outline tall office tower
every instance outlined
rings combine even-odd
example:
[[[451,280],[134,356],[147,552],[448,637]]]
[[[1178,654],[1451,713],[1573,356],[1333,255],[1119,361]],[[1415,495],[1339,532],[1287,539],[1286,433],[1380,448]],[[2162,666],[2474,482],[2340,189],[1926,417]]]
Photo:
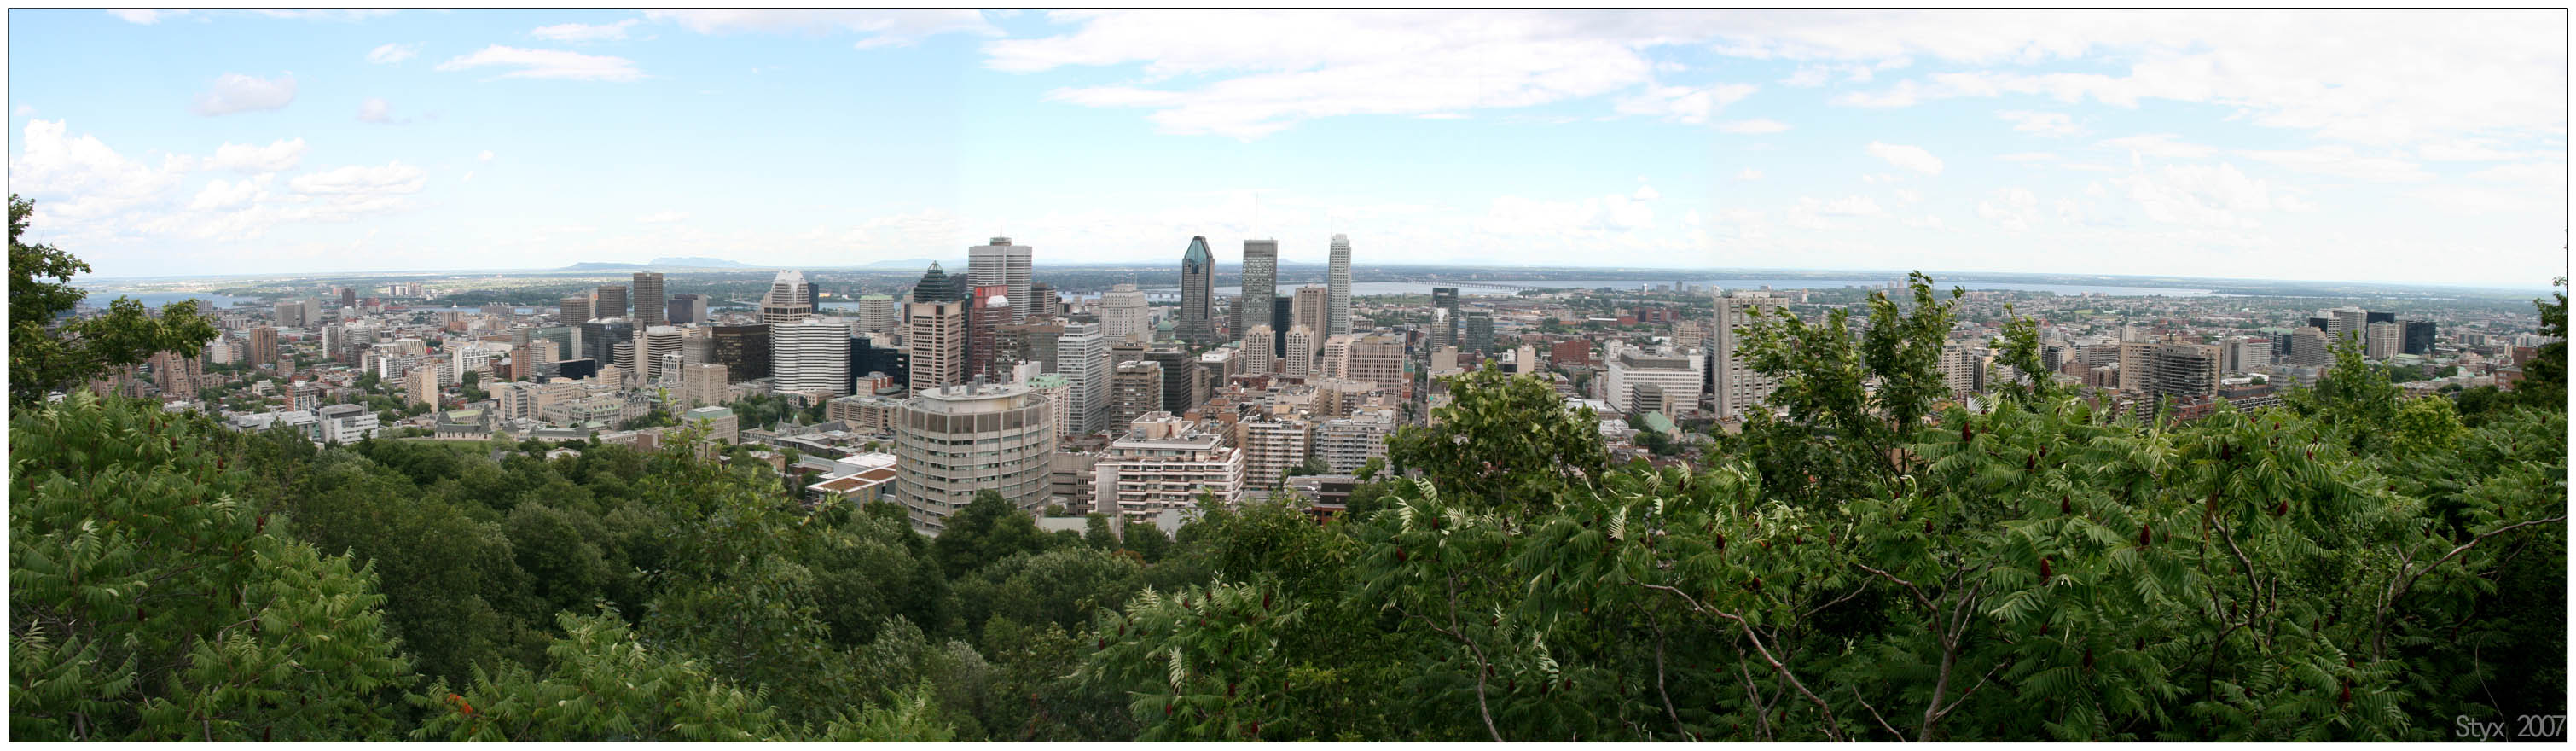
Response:
[[[1068,427],[1068,434],[1086,435],[1108,429],[1107,414],[1110,380],[1114,365],[1109,359],[1106,342],[1097,323],[1067,322],[1056,341],[1056,373],[1065,376],[1072,382],[1070,392],[1074,424]]]
[[[2329,317],[2312,316],[2306,319],[2306,324],[2311,327],[2324,331],[2330,329],[2333,325]]]
[[[1291,326],[1306,326],[1319,334],[1318,342],[1323,338],[1319,335],[1327,329],[1328,317],[1328,288],[1318,285],[1305,285],[1296,289],[1293,294]]]
[[[559,300],[560,322],[567,326],[575,326],[593,319],[592,310],[592,301],[585,295],[566,296]]]
[[[2150,344],[2145,363],[2148,372],[2143,389],[2153,396],[2169,402],[2210,396],[2215,393],[2220,371],[2220,354],[2216,345],[2177,343]]]
[[[1260,324],[1247,331],[1241,342],[1241,372],[1248,375],[1268,375],[1277,372],[1277,358],[1271,347],[1272,338],[1270,326]]]
[[[1458,342],[1458,289],[1453,287],[1434,287],[1431,292],[1432,310],[1432,323],[1427,350],[1447,346],[1455,346]]]
[[[1055,349],[1064,330],[1064,323],[1059,319],[1032,318],[1020,323],[1007,323],[999,325],[995,334],[994,358],[998,367],[1007,370],[1015,363],[1036,363],[1042,372],[1054,372],[1058,365]]]
[[[1330,246],[1327,307],[1324,327],[1318,330],[1326,339],[1351,333],[1350,323],[1351,281],[1351,247],[1346,235],[1336,234],[1331,237]]]
[[[1742,419],[1748,409],[1759,403],[1777,387],[1777,380],[1756,371],[1745,363],[1740,351],[1744,333],[1738,328],[1749,323],[1756,314],[1766,307],[1778,307],[1783,301],[1760,292],[1736,292],[1717,299],[1717,317],[1713,327],[1716,345],[1710,355],[1710,366],[1717,369],[1712,379],[1716,391],[1713,408],[1720,418]]]
[[[858,327],[861,331],[875,333],[895,333],[900,322],[901,312],[899,305],[891,295],[881,294],[866,294],[858,298]]]
[[[2396,315],[2391,312],[2370,311],[2366,313],[2365,320],[2365,327],[2369,324],[2380,323],[2384,322],[2393,323],[2397,321]]]
[[[1274,322],[1278,252],[1278,243],[1274,240],[1245,240],[1241,273],[1241,293],[1238,298],[1239,331],[1246,330],[1253,326]],[[1274,325],[1274,332],[1283,332],[1286,327]]]
[[[2332,342],[2341,343],[2348,336],[2357,340],[2365,331],[2367,311],[2358,307],[2347,306],[2323,311],[2329,319],[2326,333]]]
[[[799,270],[780,271],[774,278],[772,286],[761,301],[760,310],[761,322],[775,327],[795,324],[816,314],[812,304],[812,287]]]
[[[1008,380],[1001,376],[995,360],[996,338],[998,327],[1018,314],[1006,294],[1008,288],[999,284],[976,286],[969,304],[968,320],[966,378],[971,379],[979,377],[995,381]]]
[[[907,303],[909,327],[904,341],[909,357],[909,384],[913,393],[919,394],[944,386],[966,382],[966,369],[968,324],[964,300]]]
[[[730,376],[739,381],[751,381],[769,377],[773,374],[771,348],[771,323],[714,326],[712,332],[711,362],[725,365]]]
[[[2434,355],[2436,332],[2436,323],[2425,320],[2409,320],[2403,322],[2403,352],[2409,354]]]
[[[2290,345],[2285,363],[2302,365],[2326,365],[2333,363],[2333,356],[2330,348],[2328,334],[2312,326],[2298,329],[2290,335]]]
[[[1209,395],[1204,370],[1196,366],[1195,359],[1184,347],[1176,342],[1156,344],[1145,351],[1144,359],[1158,363],[1164,378],[1164,391],[1160,409],[1176,414],[1184,414],[1205,402]]]
[[[670,296],[670,300],[666,307],[666,315],[670,324],[704,324],[710,322],[708,311],[709,302],[707,295],[698,293],[678,293]]]
[[[1023,383],[952,386],[923,392],[903,401],[895,421],[896,475],[893,499],[905,506],[916,529],[936,535],[949,517],[970,504],[979,492],[993,491],[1019,511],[1034,511],[1046,502],[1051,458],[1057,443],[1051,405]]]
[[[1317,338],[1313,329],[1301,324],[1293,327],[1284,337],[1286,346],[1282,353],[1281,372],[1288,376],[1303,377],[1316,375]]]
[[[1480,311],[1467,313],[1463,325],[1464,333],[1462,351],[1483,355],[1491,354],[1493,347],[1493,321],[1490,313]]]
[[[809,318],[794,324],[772,327],[773,390],[781,392],[827,392],[831,396],[847,395],[853,385],[849,369],[849,337],[847,326],[839,321],[821,318]]]
[[[1107,410],[1111,426],[1128,424],[1148,413],[1163,411],[1161,407],[1164,376],[1160,363],[1144,360],[1131,360],[1117,363],[1111,377],[1109,400]]]
[[[1244,448],[1246,487],[1274,490],[1279,489],[1288,474],[1305,463],[1311,443],[1311,427],[1306,421],[1293,417],[1276,417],[1265,419],[1248,420],[1237,424],[1238,444]]]
[[[593,316],[600,318],[624,318],[629,316],[629,289],[621,285],[605,285],[595,288],[593,298]]]
[[[680,354],[686,336],[681,328],[665,325],[642,328],[637,340],[639,347],[639,365],[643,368],[642,377],[648,383],[660,379],[663,374],[662,365],[665,355]]]
[[[1197,346],[1207,346],[1217,343],[1213,292],[1214,260],[1203,236],[1193,236],[1182,259],[1180,282],[1180,302],[1175,333],[1178,338]]]
[[[963,302],[971,290],[966,284],[966,280],[948,276],[937,262],[932,262],[910,293],[910,302]]]
[[[614,348],[617,343],[630,342],[633,338],[633,328],[631,322],[622,318],[597,318],[584,323],[579,327],[582,350],[579,356],[593,359],[604,366],[615,362]]]
[[[339,290],[340,302],[341,308],[355,308],[357,300],[354,287],[342,287]]]
[[[286,328],[300,328],[305,325],[303,313],[303,307],[300,301],[277,302],[274,307],[274,316],[279,327]]]
[[[1269,323],[1274,333],[1273,350],[1280,357],[1284,358],[1286,351],[1285,334],[1295,326],[1293,299],[1285,294],[1277,297],[1271,309],[1272,317]]]
[[[622,388],[633,385],[632,377],[638,373],[636,342],[630,339],[616,342],[612,348],[612,361],[616,369],[631,379],[620,381]]]
[[[1120,283],[1102,295],[1098,313],[1104,336],[1113,342],[1127,340],[1150,341],[1154,333],[1149,316],[1149,310],[1145,295],[1134,284]]]
[[[2392,321],[2368,323],[2364,339],[2365,357],[2376,360],[2384,360],[2403,351],[2403,327]]]
[[[663,274],[656,272],[635,272],[632,277],[632,310],[639,329],[644,329],[669,323],[667,316],[667,299],[665,294]]]
[[[893,379],[894,383],[908,387],[911,372],[909,354],[905,349],[892,344],[894,337],[889,334],[867,334],[853,338],[851,374],[855,377],[863,377],[872,373],[881,373]]]
[[[1409,395],[1411,385],[1405,375],[1405,345],[1400,337],[1373,333],[1361,335],[1349,344],[1343,378],[1350,380],[1372,382],[1379,388],[1403,398]]]
[[[1040,281],[1033,281],[1030,285],[1029,294],[1031,298],[1028,310],[1028,317],[1061,317],[1063,313],[1062,301],[1052,284]]]
[[[1195,508],[1201,494],[1212,495],[1218,502],[1230,505],[1239,500],[1245,480],[1245,456],[1223,433],[1201,429],[1199,425],[1166,413],[1150,413],[1118,426],[1119,436],[1094,466],[1095,508],[1128,521],[1147,521],[1167,511]]]
[[[1009,321],[1025,319],[1031,312],[1032,250],[1029,246],[1013,245],[1009,237],[993,237],[988,245],[969,246],[969,283],[975,287],[1002,286],[1012,309]]]

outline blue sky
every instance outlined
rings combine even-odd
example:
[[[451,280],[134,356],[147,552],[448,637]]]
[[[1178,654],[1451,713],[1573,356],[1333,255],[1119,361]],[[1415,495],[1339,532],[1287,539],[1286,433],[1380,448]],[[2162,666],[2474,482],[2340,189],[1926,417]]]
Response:
[[[1365,12],[581,11],[329,12],[20,10],[10,12],[10,189],[40,202],[33,233],[88,258],[103,276],[542,267],[692,254],[783,267],[954,257],[998,231],[1036,248],[1041,262],[1174,262],[1193,234],[1233,257],[1245,237],[1277,237],[1287,261],[1321,262],[1335,232],[1366,262],[2064,272],[2541,286],[2567,266],[2565,12]]]

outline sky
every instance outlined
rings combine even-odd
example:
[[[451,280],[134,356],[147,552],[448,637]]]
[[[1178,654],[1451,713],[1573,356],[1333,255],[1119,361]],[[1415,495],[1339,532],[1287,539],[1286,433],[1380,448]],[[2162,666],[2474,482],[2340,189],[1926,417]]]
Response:
[[[1230,264],[1247,238],[1277,238],[1285,262],[1323,263],[1331,234],[1349,234],[1357,262],[1692,268],[1925,269],[2544,287],[2568,266],[2566,11],[895,11],[158,11],[63,9],[9,11],[9,189],[38,203],[29,234],[88,259],[100,277],[543,267],[699,255],[776,268],[952,257],[998,233],[1034,247],[1038,264],[1174,262],[1199,234]]]

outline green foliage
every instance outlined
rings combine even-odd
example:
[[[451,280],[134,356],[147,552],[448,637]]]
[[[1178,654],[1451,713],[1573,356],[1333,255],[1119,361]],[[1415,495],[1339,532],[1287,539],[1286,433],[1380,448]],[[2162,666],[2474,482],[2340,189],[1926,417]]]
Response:
[[[194,357],[200,348],[219,334],[212,323],[198,314],[192,301],[168,303],[157,316],[129,297],[116,299],[102,315],[56,324],[56,318],[75,309],[86,293],[68,283],[74,275],[91,271],[89,264],[49,244],[25,244],[20,241],[33,212],[33,202],[11,195],[9,209],[10,280],[9,289],[9,382],[11,407],[24,410],[44,399],[49,392],[77,386],[81,381],[146,360],[156,352],[171,351]]]
[[[1013,507],[997,493],[988,490],[979,492],[968,506],[952,515],[931,548],[943,571],[952,579],[1013,554],[1038,552],[1048,546],[1048,540],[1039,532],[1028,514]]]
[[[15,410],[10,423],[11,731],[12,740],[353,740],[386,738],[396,718],[384,708],[416,679],[385,627],[374,571],[281,535],[282,523],[240,496],[251,478],[203,440],[215,427],[201,417],[164,415],[151,405],[102,402],[82,392],[53,405]]]
[[[1439,486],[1468,495],[1490,506],[1515,506],[1535,512],[1553,505],[1561,494],[1594,480],[1608,470],[1609,458],[1597,437],[1597,418],[1588,411],[1568,412],[1563,399],[1547,382],[1533,376],[1514,376],[1487,369],[1444,378],[1454,400],[1434,412],[1432,426],[1405,426],[1389,439],[1389,463],[1400,473],[1419,473]]]

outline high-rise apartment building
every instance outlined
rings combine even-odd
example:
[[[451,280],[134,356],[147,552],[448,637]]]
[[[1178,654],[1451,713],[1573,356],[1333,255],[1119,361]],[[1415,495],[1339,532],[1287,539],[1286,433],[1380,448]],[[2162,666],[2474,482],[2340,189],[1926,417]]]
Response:
[[[814,291],[800,270],[780,271],[773,280],[771,289],[765,294],[760,306],[760,321],[775,327],[793,325],[813,316],[816,311],[813,306]]]
[[[1127,424],[1149,413],[1162,412],[1163,372],[1160,363],[1144,360],[1130,360],[1117,363],[1111,377],[1108,413],[1112,426]]]
[[[719,325],[713,327],[711,335],[712,342],[710,361],[725,366],[731,377],[740,381],[750,381],[771,377],[773,370],[770,344],[772,325],[767,323],[741,325]]]
[[[1195,507],[1203,492],[1229,504],[1239,500],[1246,480],[1246,462],[1242,451],[1230,445],[1223,435],[1163,412],[1152,412],[1122,424],[1125,431],[1094,467],[1095,507],[1127,521],[1147,521],[1164,512]]]
[[[1742,419],[1748,410],[1761,403],[1777,386],[1777,380],[1752,369],[1745,361],[1740,349],[1745,333],[1741,330],[1766,308],[1778,308],[1784,300],[1759,292],[1735,292],[1716,299],[1717,318],[1712,327],[1712,337],[1716,343],[1709,354],[1709,367],[1713,369],[1714,409],[1720,418]]]
[[[1279,416],[1245,421],[1237,424],[1238,436],[1237,444],[1245,449],[1245,482],[1248,488],[1276,490],[1282,487],[1285,476],[1305,463],[1311,443],[1310,425],[1301,418]]]
[[[1241,363],[1240,372],[1250,375],[1267,375],[1278,371],[1277,360],[1271,348],[1272,337],[1270,327],[1266,324],[1253,327],[1245,333],[1241,342]]]
[[[1150,322],[1148,305],[1145,295],[1134,284],[1120,283],[1101,296],[1098,313],[1104,336],[1113,342],[1126,340],[1149,341],[1153,338],[1154,330]]]
[[[836,320],[820,318],[808,318],[793,324],[772,327],[773,389],[782,392],[822,393],[829,397],[849,394],[853,383],[849,368],[849,333],[846,325]]]
[[[1405,346],[1402,340],[1392,335],[1372,333],[1361,336],[1349,344],[1342,377],[1349,380],[1373,382],[1381,389],[1402,397],[1410,395],[1410,384],[1405,372]]]
[[[1463,334],[1462,351],[1482,355],[1489,355],[1493,352],[1494,338],[1494,326],[1491,313],[1480,311],[1467,313],[1463,322]]]
[[[1216,264],[1203,236],[1193,236],[1182,260],[1180,282],[1180,304],[1175,333],[1177,337],[1196,346],[1208,346],[1216,342],[1213,284]]]
[[[1274,315],[1278,253],[1278,243],[1274,240],[1245,240],[1243,254],[1241,288],[1237,308],[1239,319],[1235,331],[1246,331],[1255,325],[1273,324],[1276,331],[1285,329],[1274,324]]]
[[[726,366],[715,362],[682,365],[681,388],[672,396],[690,407],[695,407],[721,404],[731,401],[731,387]]]
[[[281,355],[276,327],[260,326],[249,330],[248,347],[251,364],[255,367],[261,365],[272,365],[280,360]]]
[[[1282,358],[1281,372],[1288,376],[1303,377],[1316,375],[1318,369],[1315,364],[1316,354],[1319,350],[1314,329],[1302,324],[1293,327],[1284,337],[1286,345]]]
[[[2327,365],[2333,363],[2333,356],[2330,348],[2328,335],[2314,326],[2299,328],[2290,335],[2291,344],[2286,362],[2290,364],[2305,365]]]
[[[2339,343],[2348,338],[2357,339],[2364,334],[2367,323],[2368,311],[2351,305],[2324,311],[2328,320],[2328,326],[2325,332],[2331,341]]]
[[[2151,345],[2145,360],[2147,369],[2144,392],[2170,403],[2207,397],[2215,393],[2220,371],[2220,354],[2217,346],[2185,343],[2160,343]]]
[[[910,384],[913,393],[919,394],[939,387],[966,382],[968,324],[965,301],[952,300],[935,302],[913,302],[906,305],[909,325],[904,344],[909,356]]]
[[[1355,472],[1371,459],[1384,459],[1387,454],[1386,439],[1394,434],[1397,424],[1393,410],[1375,410],[1323,422],[1315,427],[1313,453],[1323,459],[1331,473],[1344,474]]]
[[[652,327],[669,324],[667,313],[668,300],[665,293],[663,274],[656,272],[637,272],[632,275],[632,311],[639,330],[648,330]]]
[[[593,316],[600,318],[628,318],[629,289],[621,285],[605,285],[595,288],[593,296]]]
[[[2403,327],[2394,321],[2380,321],[2367,324],[2364,337],[2365,357],[2376,360],[2385,360],[2403,352]]]
[[[969,284],[974,287],[999,286],[1006,288],[1001,294],[1007,297],[1012,311],[1006,322],[1014,322],[1025,318],[1031,313],[1032,247],[1013,244],[1009,237],[993,237],[987,245],[969,246]]]
[[[1108,355],[1107,344],[1097,323],[1067,322],[1057,339],[1056,350],[1057,361],[1056,372],[1072,381],[1069,392],[1075,423],[1067,428],[1070,434],[1085,435],[1109,429],[1108,416],[1111,377],[1114,367]]]
[[[1058,445],[1051,404],[1022,383],[952,385],[920,392],[904,402],[894,428],[897,463],[894,499],[905,506],[915,528],[934,535],[943,529],[948,518],[972,503],[978,492],[992,491],[1018,510],[1035,511],[1046,502],[1050,457]]]
[[[1329,249],[1328,290],[1327,309],[1324,326],[1317,331],[1326,339],[1351,333],[1351,245],[1346,235],[1336,234],[1331,237]]]

